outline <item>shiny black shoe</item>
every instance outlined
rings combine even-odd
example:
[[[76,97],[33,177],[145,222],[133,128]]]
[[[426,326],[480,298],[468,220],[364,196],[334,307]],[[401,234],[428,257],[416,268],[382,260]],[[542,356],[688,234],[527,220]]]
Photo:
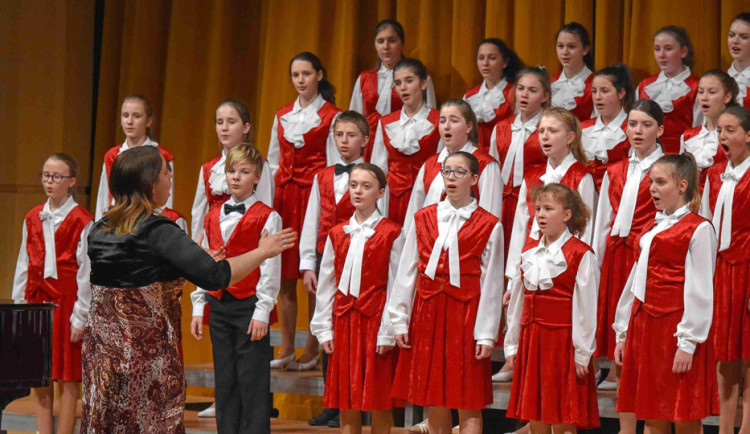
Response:
[[[330,420],[327,424],[328,427],[335,428],[340,428],[340,414],[337,410],[335,417]]]
[[[319,415],[309,420],[308,422],[310,426],[326,426],[334,417],[338,417],[339,413],[339,409],[324,409]]]

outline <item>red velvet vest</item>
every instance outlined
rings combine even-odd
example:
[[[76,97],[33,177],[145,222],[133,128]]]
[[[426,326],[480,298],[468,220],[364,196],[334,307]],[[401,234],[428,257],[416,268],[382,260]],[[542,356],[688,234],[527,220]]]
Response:
[[[576,116],[581,122],[583,122],[591,118],[594,106],[592,98],[592,85],[595,74],[593,71],[585,81],[585,89],[583,95],[574,98],[576,105],[570,112]],[[552,83],[556,82],[559,78],[562,72],[562,71],[554,75],[551,79]]]
[[[367,240],[364,247],[360,294],[355,298],[351,294],[345,295],[337,290],[334,302],[334,316],[341,316],[353,308],[368,318],[383,313],[386,299],[389,269],[390,253],[394,242],[401,233],[401,226],[387,219],[383,218],[374,228],[375,234]],[[344,224],[339,224],[330,231],[330,238],[335,254],[334,266],[337,288],[340,281],[351,239],[343,230]]]
[[[586,252],[593,251],[588,245],[575,237],[571,237],[561,248],[567,264],[567,269],[553,279],[553,285],[550,289],[530,291],[524,288],[524,298],[521,325],[527,325],[534,322],[546,327],[570,327],[572,323],[572,301],[579,265]],[[534,247],[538,246],[538,242],[527,244],[523,250],[525,252]]]
[[[181,217],[184,221],[185,220],[184,216],[182,214],[175,210],[171,208],[165,207],[162,212],[161,215],[162,215],[166,217],[175,222],[177,222]]]
[[[545,167],[547,159],[541,150],[537,128],[535,132],[528,137],[524,144],[524,149],[523,153],[524,161],[524,172],[538,166]],[[496,146],[498,151],[498,160],[501,170],[510,147],[512,136],[511,126],[515,118],[511,117],[498,123],[495,130],[496,136],[496,142],[490,146]],[[504,187],[504,191],[503,196],[513,195],[512,191],[520,189],[520,187],[513,187],[512,179],[513,170],[511,170],[511,177],[508,183]]]
[[[76,256],[76,252],[81,233],[86,225],[94,219],[89,212],[79,205],[72,209],[55,232],[55,247],[56,253],[57,279],[50,278],[44,279],[45,245],[44,241],[43,224],[39,217],[45,205],[39,205],[31,210],[25,217],[25,222],[27,230],[27,252],[29,259],[25,299],[31,302],[53,301],[62,296],[76,296],[78,287],[76,276],[79,268]]]
[[[219,217],[220,217],[221,207],[217,207],[209,212],[205,219],[204,228],[210,248],[214,250],[225,248],[227,258],[235,257],[252,250],[258,247],[262,231],[268,218],[273,210],[258,200],[246,211],[241,219],[237,224],[229,238],[225,244],[221,233]],[[257,268],[244,279],[225,289],[238,299],[251,298],[256,292],[256,287],[260,277],[260,268]],[[220,300],[224,290],[206,291],[211,295]]]
[[[615,147],[608,151],[608,162],[605,164],[595,158],[589,162],[587,166],[594,179],[597,190],[598,192],[600,190],[604,175],[608,167],[615,162],[628,158],[630,148],[630,144],[628,138],[626,138],[615,146]],[[582,122],[581,125],[582,130],[595,126],[596,121],[596,117]],[[621,125],[622,130],[627,134],[627,117]]]
[[[515,83],[508,82],[502,92],[506,101],[495,109],[495,117],[491,120],[487,122],[478,122],[479,142],[476,147],[486,152],[489,152],[492,133],[497,123],[507,118],[512,117],[515,113],[515,93],[516,87]],[[464,99],[467,99],[478,93],[482,85],[481,84],[465,92]]]
[[[439,235],[437,216],[437,203],[422,209],[414,215],[418,250],[419,254],[417,292],[420,297],[426,299],[442,292],[458,300],[466,302],[480,295],[481,258],[498,218],[494,216],[480,207],[476,209],[468,220],[463,223],[458,233],[459,258],[461,275],[459,288],[450,284],[450,278],[448,250],[443,250],[437,266],[434,280],[424,274],[435,242]]]
[[[213,195],[209,180],[210,180],[211,170],[218,162],[222,156],[220,155],[203,164],[201,168],[205,191],[208,203],[209,212],[219,207],[231,197],[230,194]]]
[[[631,248],[635,249],[640,235],[653,221],[654,216],[657,211],[649,191],[650,187],[648,172],[641,181],[639,188],[629,236],[624,239],[618,236],[614,237],[622,240],[628,244]],[[609,178],[609,199],[613,210],[612,221],[610,224],[614,223],[618,212],[622,195],[627,178],[629,164],[629,160],[626,159],[610,165],[607,171]]]
[[[669,113],[664,113],[664,132],[660,139],[664,148],[664,152],[674,154],[679,153],[679,137],[687,130],[693,126],[693,108],[698,90],[699,79],[691,74],[684,82],[692,89],[687,94],[677,99],[672,101],[673,107],[673,111]],[[648,77],[639,83],[638,99],[650,99],[644,88],[657,80],[659,74]]]
[[[524,179],[526,183],[527,191],[526,201],[528,208],[529,222],[533,222],[535,215],[535,203],[533,200],[533,194],[535,189],[544,185],[544,183],[541,178],[546,172],[546,167],[541,168],[537,167],[525,174]],[[589,172],[586,167],[577,160],[568,169],[561,179],[560,184],[564,185],[577,192],[581,181]],[[531,224],[528,224],[528,229],[530,232]]]
[[[379,98],[378,89],[378,69],[363,71],[360,75],[359,85],[363,96],[364,115],[366,116],[371,132],[371,137],[375,137],[373,132],[377,129],[378,122],[381,118],[380,114],[376,109],[377,102]],[[394,86],[391,91],[391,112],[395,112],[401,109],[403,104]],[[369,154],[365,160],[369,162]],[[370,146],[365,149],[371,149]]]
[[[701,132],[702,126],[696,126],[685,131],[683,135],[683,140],[686,142],[691,139],[697,136]],[[713,157],[714,165],[723,162],[727,161],[726,155],[721,146],[718,146],[716,152]],[[710,168],[702,168],[699,174],[699,188],[702,194],[704,188],[708,170]]]
[[[734,192],[732,215],[732,224],[731,243],[727,249],[717,254],[729,263],[736,264],[750,261],[750,170],[748,170],[737,183]],[[729,161],[724,161],[716,164],[708,169],[707,178],[709,185],[709,206],[712,213],[716,213],[716,203],[722,185],[721,176],[725,171]],[[720,228],[716,227],[717,233],[720,238]]]
[[[305,145],[298,149],[284,137],[284,128],[281,121],[282,116],[292,111],[295,102],[291,102],[279,110],[276,115],[278,120],[277,129],[277,135],[280,151],[279,168],[275,176],[275,187],[283,186],[289,182],[293,182],[303,187],[310,187],[315,174],[327,166],[326,146],[332,122],[336,114],[340,112],[339,108],[326,101],[320,108],[317,113],[321,120],[320,126],[312,129],[303,135]]]
[[[121,146],[116,146],[111,148],[105,153],[104,158],[104,163],[107,175],[107,179],[109,179],[113,163],[119,154],[119,150]],[[168,164],[174,160],[174,156],[168,151],[160,145],[156,147],[160,152],[165,159]],[[107,205],[107,209],[113,198],[110,191],[109,199],[109,203]]]
[[[437,176],[439,176],[442,166],[438,161],[439,154],[434,154],[425,161],[425,170],[423,176],[423,183],[425,192],[429,191],[430,186]],[[477,149],[471,154],[476,157],[479,163],[479,174],[480,178],[487,165],[493,162],[498,162],[487,152]],[[476,199],[479,200],[480,196],[479,187],[479,183],[478,183],[472,187]],[[441,197],[443,200],[446,196],[444,192]]]
[[[431,156],[436,154],[440,136],[438,127],[439,119],[439,110],[431,109],[427,118],[434,127],[432,131],[419,140],[420,150],[414,154],[410,155],[404,154],[392,146],[390,138],[387,134],[386,126],[400,120],[401,111],[396,111],[381,118],[381,124],[385,147],[388,154],[388,186],[392,195],[399,196],[411,192],[416,177],[422,164]]]
[[[347,223],[355,210],[351,202],[348,188],[337,204],[335,197],[334,182],[335,170],[335,166],[329,166],[318,173],[317,177],[320,196],[320,212],[319,227],[317,237],[316,249],[319,254],[323,254],[326,240],[331,229],[336,225],[343,223]]]
[[[641,308],[651,316],[659,317],[684,310],[685,260],[693,234],[699,225],[707,220],[695,213],[689,213],[668,229],[657,234],[650,245],[646,282],[645,302],[636,299],[633,306],[633,314]],[[649,230],[655,226],[655,221],[646,229]],[[636,257],[640,256],[640,249],[636,249]]]

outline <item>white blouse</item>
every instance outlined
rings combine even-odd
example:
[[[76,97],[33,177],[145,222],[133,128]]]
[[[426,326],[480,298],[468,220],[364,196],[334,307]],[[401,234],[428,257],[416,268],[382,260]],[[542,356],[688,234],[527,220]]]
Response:
[[[75,328],[81,330],[85,327],[88,317],[91,296],[91,292],[89,279],[90,275],[90,264],[87,252],[87,238],[94,222],[89,222],[82,231],[78,240],[76,251],[76,261],[79,268],[76,275],[76,279],[78,287],[76,300],[70,320],[71,325]],[[60,226],[71,211],[78,205],[70,195],[63,206],[54,211],[51,210],[49,199],[47,201],[40,216],[43,220],[45,249],[45,256],[43,278],[57,278],[56,257],[56,251],[54,233]],[[25,294],[28,277],[29,256],[27,250],[27,238],[28,234],[25,219],[22,230],[22,241],[18,256],[14,277],[12,291],[12,299],[17,302],[25,300]]]
[[[644,90],[648,97],[658,103],[665,114],[669,114],[674,110],[673,101],[678,99],[686,95],[691,91],[690,86],[684,82],[691,74],[691,70],[688,66],[683,71],[670,79],[662,70],[655,81],[645,86]],[[699,98],[695,98],[692,112],[693,116],[693,127],[697,126],[702,124],[704,119],[700,106]],[[640,92],[640,86],[636,91],[637,96]]]
[[[693,354],[697,344],[706,342],[712,321],[713,307],[713,281],[716,259],[717,241],[715,233],[709,222],[703,222],[696,229],[691,238],[688,252],[685,259],[684,310],[680,323],[678,323],[675,335],[678,341],[677,347],[686,353]],[[641,254],[632,269],[617,306],[615,321],[613,325],[617,342],[625,342],[635,297],[644,302],[647,296],[646,282],[651,243],[655,236],[671,227],[690,212],[686,204],[670,216],[663,212],[657,213],[657,224],[640,238]]]
[[[345,295],[350,294],[355,297],[359,298],[363,265],[362,260],[367,239],[374,235],[376,226],[384,218],[377,210],[364,222],[360,225],[353,214],[344,230],[349,232],[351,240],[346,256],[344,269],[337,287],[336,282],[337,278],[334,265],[336,253],[329,237],[327,240],[322,258],[317,292],[315,310],[310,325],[310,330],[318,339],[321,343],[333,340],[333,306],[337,290]],[[390,346],[395,345],[394,333],[390,318],[386,310],[390,299],[404,243],[404,236],[403,231],[396,239],[392,245],[389,256],[388,279],[386,301],[381,317],[377,338],[377,345]]]
[[[441,201],[445,189],[444,182],[440,173],[435,177],[426,192],[424,186],[424,177],[425,165],[423,164],[415,179],[404,221],[404,230],[407,234],[413,221],[414,214],[421,209]],[[503,185],[498,163],[493,161],[484,168],[478,179],[479,201],[478,205],[499,218],[502,211],[502,199]],[[451,152],[447,148],[443,148],[438,154],[438,162],[442,165]],[[459,150],[464,152],[472,153],[478,149],[473,143],[468,142]]]
[[[479,91],[475,94],[469,97],[463,96],[463,99],[469,103],[477,118],[477,122],[488,122],[493,120],[496,116],[495,110],[506,102],[503,91],[509,83],[504,76],[502,80],[489,90],[486,80],[482,82]]]
[[[642,160],[634,153],[630,158],[627,179],[623,189],[619,210],[616,217],[609,199],[609,173],[605,173],[602,183],[598,203],[596,209],[596,217],[594,222],[593,237],[591,246],[595,250],[600,266],[606,249],[606,239],[608,235],[619,236],[624,238],[629,236],[635,209],[640,184],[649,171],[653,163],[663,155],[662,147],[658,146],[656,150]]]
[[[748,87],[750,87],[750,67],[746,67],[743,71],[738,71],[735,67],[733,62],[729,68],[727,72],[731,77],[735,79],[739,87],[739,92],[736,98],[736,100],[741,107],[743,105],[743,101],[747,94]]]
[[[609,157],[608,152],[615,148],[617,145],[627,139],[627,136],[621,127],[623,123],[627,118],[627,114],[622,108],[617,116],[607,125],[603,123],[601,115],[597,116],[595,124],[582,130],[582,144],[587,159],[592,160],[596,159],[605,164],[609,162]]]
[[[535,218],[531,223],[531,228],[529,229],[530,218],[527,200],[528,187],[525,180],[522,184],[516,209],[510,241],[506,267],[506,277],[511,278],[515,275],[520,263],[521,252],[526,243],[527,235],[535,240],[540,239],[540,230]],[[544,185],[559,183],[573,164],[578,160],[570,152],[557,168],[553,168],[548,160],[546,171],[542,178]],[[579,184],[577,189],[584,203],[588,207],[591,217],[595,213],[597,194],[592,174],[586,174]],[[592,240],[593,232],[593,218],[590,218],[580,239],[590,245]]]
[[[575,98],[579,97],[584,95],[586,88],[585,82],[592,73],[592,72],[585,64],[582,69],[575,76],[568,78],[563,70],[556,81],[551,84],[551,106],[564,108],[568,110],[573,110],[577,105]]]
[[[106,168],[106,164],[103,163],[98,192],[97,191],[94,219],[97,222],[109,208],[114,205],[114,198],[110,199],[110,194],[108,182],[108,177]],[[170,195],[165,206],[172,208],[173,206],[174,190],[174,183],[173,181],[170,191]],[[151,146],[158,147],[158,143],[147,137],[142,146]],[[125,140],[118,151],[118,155],[125,151],[131,149]],[[173,161],[169,162],[170,170],[174,173]]]
[[[503,277],[503,234],[502,225],[499,221],[493,229],[481,257],[480,283],[481,291],[473,336],[479,345],[491,346],[496,339],[502,313]],[[388,306],[388,311],[396,335],[407,334],[414,300],[418,275],[419,251],[417,243],[415,226],[411,225],[407,235],[394,286]],[[465,221],[462,217],[456,224],[452,224],[448,214],[453,206],[447,201],[443,201],[437,208],[438,231],[445,234],[444,240],[454,239]],[[467,212],[472,213],[478,208],[475,200],[462,209]]]
[[[192,238],[197,241],[204,232],[204,220],[209,211],[209,204],[204,181],[202,166],[198,174],[198,181],[194,200],[191,212],[191,228]],[[227,150],[222,150],[221,158],[210,168],[209,183],[212,194],[217,195],[232,194],[227,185],[225,167]],[[269,207],[273,207],[274,195],[275,191],[274,186],[274,181],[269,163],[265,161],[259,182],[256,187],[255,194],[256,198]]]
[[[712,214],[709,204],[709,195],[710,189],[708,177],[704,187],[701,204],[701,215],[712,220],[713,226],[720,238],[719,252],[726,250],[731,245],[732,223],[732,216],[734,193],[737,183],[745,174],[750,166],[750,158],[747,158],[735,168],[730,160],[724,172],[721,176],[722,184]]]
[[[400,152],[406,155],[412,155],[420,151],[420,146],[419,141],[434,130],[435,126],[427,119],[431,109],[423,104],[421,108],[411,119],[407,116],[404,110],[400,110],[400,119],[385,126],[386,132],[390,140],[391,145]],[[388,152],[385,146],[382,121],[379,121],[373,144],[372,156],[370,162],[381,168],[387,176],[389,168]],[[442,149],[443,143],[444,142],[440,141],[438,151]]]
[[[537,246],[523,253],[521,257],[521,267],[523,271],[523,278],[520,269],[516,270],[510,281],[511,298],[507,313],[507,329],[504,341],[504,353],[506,357],[517,355],[524,299],[524,288],[531,291],[538,290],[549,290],[553,285],[553,279],[567,270],[567,263],[561,248],[573,237],[567,229],[556,241],[547,246],[543,237]],[[600,271],[594,255],[590,250],[584,254],[576,271],[575,285],[572,297],[572,341],[575,352],[575,363],[586,367],[596,349],[597,305]]]
[[[692,154],[696,161],[696,164],[699,170],[711,167],[714,163],[714,157],[718,151],[719,145],[718,133],[717,128],[711,131],[707,129],[705,122],[701,127],[700,132],[695,136],[687,140],[684,139],[685,135],[684,132],[680,137],[680,154],[687,152]]]
[[[520,186],[523,180],[524,168],[524,151],[525,143],[532,134],[537,130],[541,117],[541,111],[531,119],[525,122],[522,122],[520,113],[516,115],[511,125],[511,143],[505,158],[502,164],[502,179],[503,185],[507,185],[510,181],[514,187]],[[493,129],[490,144],[489,152],[492,157],[499,161],[499,152],[497,148],[497,129]]]
[[[375,108],[382,117],[392,112],[391,107],[391,99],[393,84],[393,70],[387,68],[381,63],[378,72],[378,84],[377,86],[379,98]],[[353,110],[365,115],[364,100],[360,84],[361,74],[355,82],[350,103],[349,110]],[[426,97],[425,101],[428,108],[437,108],[433,81],[428,74],[427,81]]]
[[[253,314],[252,319],[263,322],[268,324],[271,311],[275,306],[280,288],[281,274],[281,254],[262,262],[259,267],[260,276],[256,288],[257,300]],[[227,242],[244,214],[237,212],[225,214],[223,204],[220,213],[219,222],[222,239]],[[192,316],[203,316],[204,307],[206,303],[206,290],[198,287],[190,295],[193,308]],[[267,231],[269,236],[281,230],[282,224],[280,215],[274,210],[268,217],[261,231]],[[226,204],[233,205],[244,203],[248,213],[253,204],[259,200],[255,194],[241,202],[236,202],[233,197],[226,201]],[[208,247],[208,241],[204,238],[203,247]]]

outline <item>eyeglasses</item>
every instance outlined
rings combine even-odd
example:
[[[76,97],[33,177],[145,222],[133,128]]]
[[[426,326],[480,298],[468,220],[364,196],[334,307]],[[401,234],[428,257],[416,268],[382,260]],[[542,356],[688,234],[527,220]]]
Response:
[[[57,174],[41,173],[39,173],[40,179],[43,181],[47,181],[51,179],[54,183],[59,183],[64,179],[75,178],[75,176],[65,176]]]
[[[440,173],[441,173],[442,177],[447,178],[451,175],[452,172],[454,176],[456,177],[454,178],[460,179],[466,176],[469,172],[466,170],[461,168],[455,169],[449,169],[445,168],[443,169],[442,169]]]

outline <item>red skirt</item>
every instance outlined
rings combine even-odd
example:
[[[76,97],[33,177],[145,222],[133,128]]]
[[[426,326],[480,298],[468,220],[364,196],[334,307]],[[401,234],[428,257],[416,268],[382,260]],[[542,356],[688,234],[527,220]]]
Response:
[[[715,361],[712,345],[698,344],[693,357],[691,369],[687,373],[676,374],[671,371],[677,347],[677,339],[674,335],[677,325],[681,321],[683,310],[657,318],[640,309],[631,317],[624,353],[624,360],[616,408],[616,412],[634,412],[637,419],[654,419],[687,422],[718,414],[718,399]]]
[[[415,297],[415,302],[409,329],[409,334],[412,348],[400,350],[392,396],[421,406],[433,406],[458,409],[482,409],[493,402],[490,358],[475,360],[476,342],[473,335],[479,301],[479,297],[463,302],[441,292],[425,299],[418,293]]]
[[[504,237],[504,258],[507,258],[512,231],[518,199],[519,199],[520,187],[512,187],[512,173],[509,181],[509,185],[504,186],[502,203],[501,222],[503,227]]]
[[[714,317],[713,328],[715,357],[719,361],[725,361],[746,360],[750,359],[750,312],[748,312],[748,285],[750,285],[750,262],[743,262],[734,264],[727,261],[723,254],[718,254],[714,282]]]
[[[309,197],[312,188],[300,186],[293,182],[288,182],[287,184],[275,187],[274,208],[279,214],[282,220],[282,228],[292,228],[298,235],[301,234],[304,218]],[[298,238],[293,247],[282,252],[282,264],[281,277],[285,279],[297,279],[301,277],[299,268],[300,262]]]
[[[369,318],[354,308],[339,316],[334,316],[333,331],[334,351],[329,358],[323,402],[325,408],[335,408],[343,411],[352,410],[367,411],[392,409],[394,405],[391,395],[391,387],[398,357],[397,351],[393,350],[383,355],[376,354],[378,332],[380,325],[381,315],[375,315]]]
[[[636,259],[635,252],[626,242],[629,238],[612,237],[608,236],[603,260],[598,300],[597,319],[597,330],[596,334],[597,348],[594,357],[605,357],[610,360],[614,360],[614,351],[616,344],[615,335],[612,325],[615,320],[616,308],[623,290]]]
[[[572,343],[571,327],[548,327],[532,322],[521,329],[507,416],[527,421],[540,421],[547,424],[571,424],[580,429],[596,428],[600,426],[595,378],[593,364],[589,362],[589,374],[583,378],[577,378],[575,370],[575,353]]]
[[[403,226],[411,194],[411,190],[408,190],[399,196],[391,192],[390,192],[388,200],[388,218],[398,224]]]
[[[58,307],[53,310],[52,335],[52,352],[51,356],[52,372],[51,380],[81,382],[82,376],[81,342],[75,343],[70,342],[71,328],[70,318],[73,311],[77,296],[75,292],[71,294],[63,294],[53,299],[41,292],[37,293],[42,297],[30,297],[28,303],[35,303],[47,301],[55,303]]]

